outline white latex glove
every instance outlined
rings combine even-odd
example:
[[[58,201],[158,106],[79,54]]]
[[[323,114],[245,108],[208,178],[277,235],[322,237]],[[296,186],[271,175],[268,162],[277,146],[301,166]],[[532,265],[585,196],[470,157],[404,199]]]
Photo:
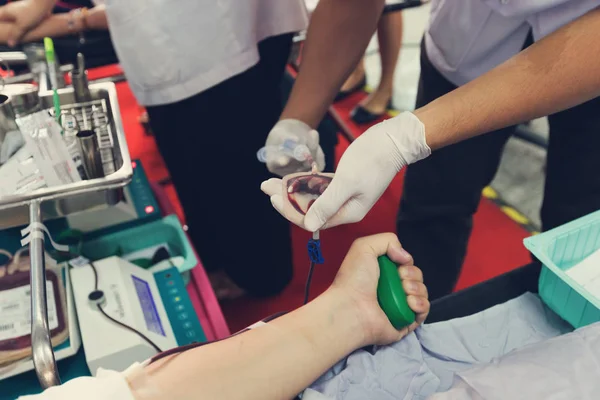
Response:
[[[312,129],[308,125],[301,121],[293,119],[286,119],[278,122],[269,133],[266,142],[266,146],[280,146],[287,140],[292,140],[301,145],[305,145],[309,150],[313,158],[317,163],[320,172],[325,168],[325,161],[324,154],[319,144],[319,135],[317,131]],[[282,155],[272,160],[267,160],[267,167],[270,172],[279,176],[284,176],[293,173],[306,171],[310,171],[311,165],[305,162],[299,161],[292,157],[286,155]]]
[[[297,225],[311,232],[322,229],[362,220],[389,185],[397,173],[407,165],[427,157],[432,151],[426,143],[424,126],[416,116],[408,111],[382,122],[370,128],[352,143],[341,158],[332,182],[324,192],[313,204],[304,218],[292,214],[286,215],[283,196],[284,196],[281,180],[273,178],[262,183],[261,189],[269,196],[274,207],[285,217]]]

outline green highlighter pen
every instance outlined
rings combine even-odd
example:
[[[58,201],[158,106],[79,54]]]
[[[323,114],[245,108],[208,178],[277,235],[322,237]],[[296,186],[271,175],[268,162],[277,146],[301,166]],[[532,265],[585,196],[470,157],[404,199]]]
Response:
[[[56,66],[56,60],[53,41],[48,37],[44,37],[44,44],[46,56],[48,67],[48,71],[53,92],[53,101],[55,113],[56,120],[60,123],[60,117],[61,113],[60,100],[57,89],[58,87],[58,82],[56,74],[57,69]]]

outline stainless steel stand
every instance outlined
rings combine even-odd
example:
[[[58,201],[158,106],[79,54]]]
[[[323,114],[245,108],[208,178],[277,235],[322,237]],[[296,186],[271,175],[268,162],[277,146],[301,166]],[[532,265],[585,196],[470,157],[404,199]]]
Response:
[[[77,103],[72,87],[58,90],[62,112],[73,115],[78,121],[92,118],[98,111],[102,111],[106,117],[103,126],[98,128],[101,154],[105,176],[95,179],[81,181],[65,185],[43,188],[23,194],[0,197],[0,229],[26,224],[29,220],[30,228],[29,245],[31,264],[30,272],[31,296],[31,337],[33,362],[39,382],[44,389],[61,384],[52,346],[51,335],[48,320],[44,241],[43,220],[60,217],[93,209],[105,208],[116,203],[123,187],[131,181],[133,171],[122,125],[115,84],[111,83],[89,84],[91,101],[87,103]],[[39,92],[41,107],[53,111],[52,92]]]
[[[30,233],[31,237],[29,248],[31,263],[30,271],[31,293],[31,329],[32,355],[37,377],[43,389],[61,384],[52,346],[48,321],[44,242],[44,232],[36,228],[32,228]],[[30,205],[30,223],[32,227],[42,222],[40,205],[40,201],[32,201]]]

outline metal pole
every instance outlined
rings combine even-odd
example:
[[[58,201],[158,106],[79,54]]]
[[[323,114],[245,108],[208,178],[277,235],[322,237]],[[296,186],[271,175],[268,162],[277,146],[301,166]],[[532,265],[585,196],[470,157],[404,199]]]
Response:
[[[52,347],[48,319],[46,289],[46,279],[44,249],[44,239],[43,232],[38,228],[32,228],[30,232],[31,240],[29,246],[29,250],[31,262],[31,268],[30,272],[31,280],[31,337],[33,361],[38,379],[41,385],[44,389],[54,386],[60,385],[60,380]],[[40,206],[40,201],[33,201],[30,205],[30,224],[38,223],[42,222]]]

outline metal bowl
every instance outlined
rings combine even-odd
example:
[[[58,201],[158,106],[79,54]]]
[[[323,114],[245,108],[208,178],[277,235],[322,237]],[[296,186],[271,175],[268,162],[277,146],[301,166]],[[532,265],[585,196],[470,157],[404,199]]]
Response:
[[[4,87],[0,92],[3,95],[8,96],[12,105],[12,107],[16,116],[24,115],[36,110],[40,104],[38,89],[35,85],[29,84],[12,84]]]

